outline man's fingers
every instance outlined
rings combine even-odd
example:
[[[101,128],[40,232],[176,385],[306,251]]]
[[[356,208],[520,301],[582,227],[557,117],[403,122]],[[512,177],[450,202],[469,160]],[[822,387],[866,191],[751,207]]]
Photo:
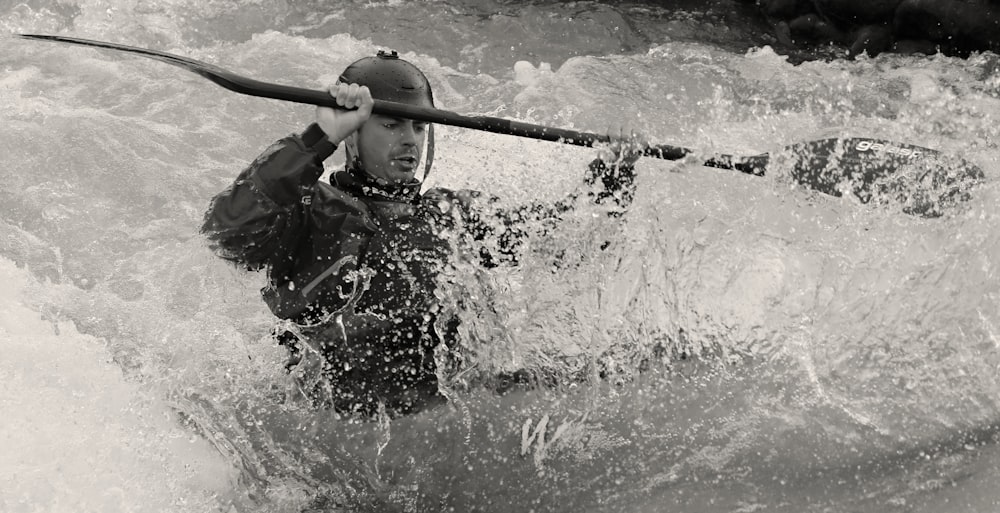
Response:
[[[345,107],[352,109],[357,108],[360,104],[360,92],[361,87],[357,84],[350,84],[348,92],[347,97],[345,101]]]
[[[367,86],[362,86],[359,90],[359,100],[358,109],[361,114],[366,117],[370,115],[375,103]]]
[[[357,84],[338,84],[335,96],[338,104],[347,109],[357,109],[361,108],[367,104],[373,103],[369,89],[365,86],[360,86]]]
[[[646,137],[629,123],[616,123],[609,126],[607,131],[608,143],[598,149],[598,157],[606,163],[633,164],[643,153],[648,144]]]

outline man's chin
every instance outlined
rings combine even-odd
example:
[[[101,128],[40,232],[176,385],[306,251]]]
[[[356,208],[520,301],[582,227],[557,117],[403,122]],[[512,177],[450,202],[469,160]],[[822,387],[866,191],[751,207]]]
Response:
[[[416,174],[415,170],[403,172],[401,171],[392,172],[391,176],[393,183],[401,184],[404,183],[408,183],[414,180]]]
[[[416,175],[417,167],[401,166],[390,165],[382,168],[368,171],[368,173],[389,183],[397,184],[408,183],[413,181]]]

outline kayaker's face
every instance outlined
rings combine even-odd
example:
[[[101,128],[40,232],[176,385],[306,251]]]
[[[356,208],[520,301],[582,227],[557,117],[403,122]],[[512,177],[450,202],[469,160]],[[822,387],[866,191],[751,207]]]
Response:
[[[392,183],[408,182],[414,178],[419,165],[427,131],[428,123],[373,114],[358,131],[357,145],[360,158],[365,170],[372,175]]]

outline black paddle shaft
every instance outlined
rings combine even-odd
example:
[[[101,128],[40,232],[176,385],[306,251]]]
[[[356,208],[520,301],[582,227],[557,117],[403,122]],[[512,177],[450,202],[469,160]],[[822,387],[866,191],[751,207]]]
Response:
[[[328,92],[265,82],[241,76],[216,66],[188,58],[158,51],[112,43],[62,36],[30,34],[19,34],[20,38],[68,43],[127,52],[155,59],[196,73],[229,90],[242,94],[298,103],[343,109]],[[610,136],[598,134],[551,127],[487,116],[467,116],[444,110],[398,103],[375,99],[373,112],[381,115],[422,121],[478,130],[589,147],[611,141]],[[670,160],[678,160],[691,153],[689,149],[665,145],[651,145],[644,149],[644,155]]]

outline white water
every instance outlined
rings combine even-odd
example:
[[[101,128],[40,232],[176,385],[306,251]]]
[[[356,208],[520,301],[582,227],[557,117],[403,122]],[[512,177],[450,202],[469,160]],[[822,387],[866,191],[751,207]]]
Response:
[[[156,511],[166,509],[177,511],[203,511],[219,507],[219,496],[231,495],[237,478],[231,466],[202,438],[183,428],[165,400],[124,376],[102,339],[79,333],[72,322],[47,320],[28,307],[34,282],[7,259],[1,265],[6,284],[0,303],[0,335],[5,354],[0,366],[3,377],[3,399],[0,412],[4,419],[4,456],[0,466],[4,492],[0,502],[3,511]]]
[[[633,381],[493,396],[483,391],[456,392],[455,405],[383,425],[345,422],[283,399],[291,381],[282,373],[283,353],[267,336],[272,322],[256,293],[263,278],[234,270],[212,257],[197,232],[206,201],[272,140],[306,126],[312,109],[242,97],[162,63],[36,42],[6,40],[0,89],[4,156],[0,226],[0,371],[0,510],[11,511],[298,511],[319,493],[350,509],[612,511],[993,511],[1000,497],[991,485],[1000,467],[993,427],[998,419],[1000,312],[997,116],[1000,92],[996,56],[969,59],[882,57],[876,60],[791,65],[768,50],[736,55],[701,42],[655,40],[647,51],[635,28],[660,23],[654,10],[614,9],[595,4],[476,7],[453,2],[353,4],[323,12],[315,5],[238,3],[87,3],[0,5],[9,31],[58,32],[174,51],[265,80],[318,88],[352,60],[382,45],[397,47],[430,74],[441,106],[459,112],[495,114],[600,132],[612,121],[630,121],[655,141],[741,155],[777,150],[786,144],[836,135],[876,136],[958,154],[983,168],[987,178],[963,207],[934,220],[811,193],[782,179],[780,168],[764,179],[682,163],[640,161],[640,193],[630,214],[618,222],[581,210],[519,270],[482,276],[460,266],[452,297],[476,297],[465,314],[469,359],[479,370],[527,365],[569,372],[590,362],[634,374],[643,359],[661,360]],[[488,190],[511,204],[559,198],[576,186],[593,151],[442,128],[432,184]],[[581,257],[578,267],[551,274],[548,257],[559,247]],[[675,16],[666,36],[705,32],[697,16]],[[530,436],[545,417],[549,426],[545,444]],[[435,32],[416,30],[433,18],[444,28]]]

